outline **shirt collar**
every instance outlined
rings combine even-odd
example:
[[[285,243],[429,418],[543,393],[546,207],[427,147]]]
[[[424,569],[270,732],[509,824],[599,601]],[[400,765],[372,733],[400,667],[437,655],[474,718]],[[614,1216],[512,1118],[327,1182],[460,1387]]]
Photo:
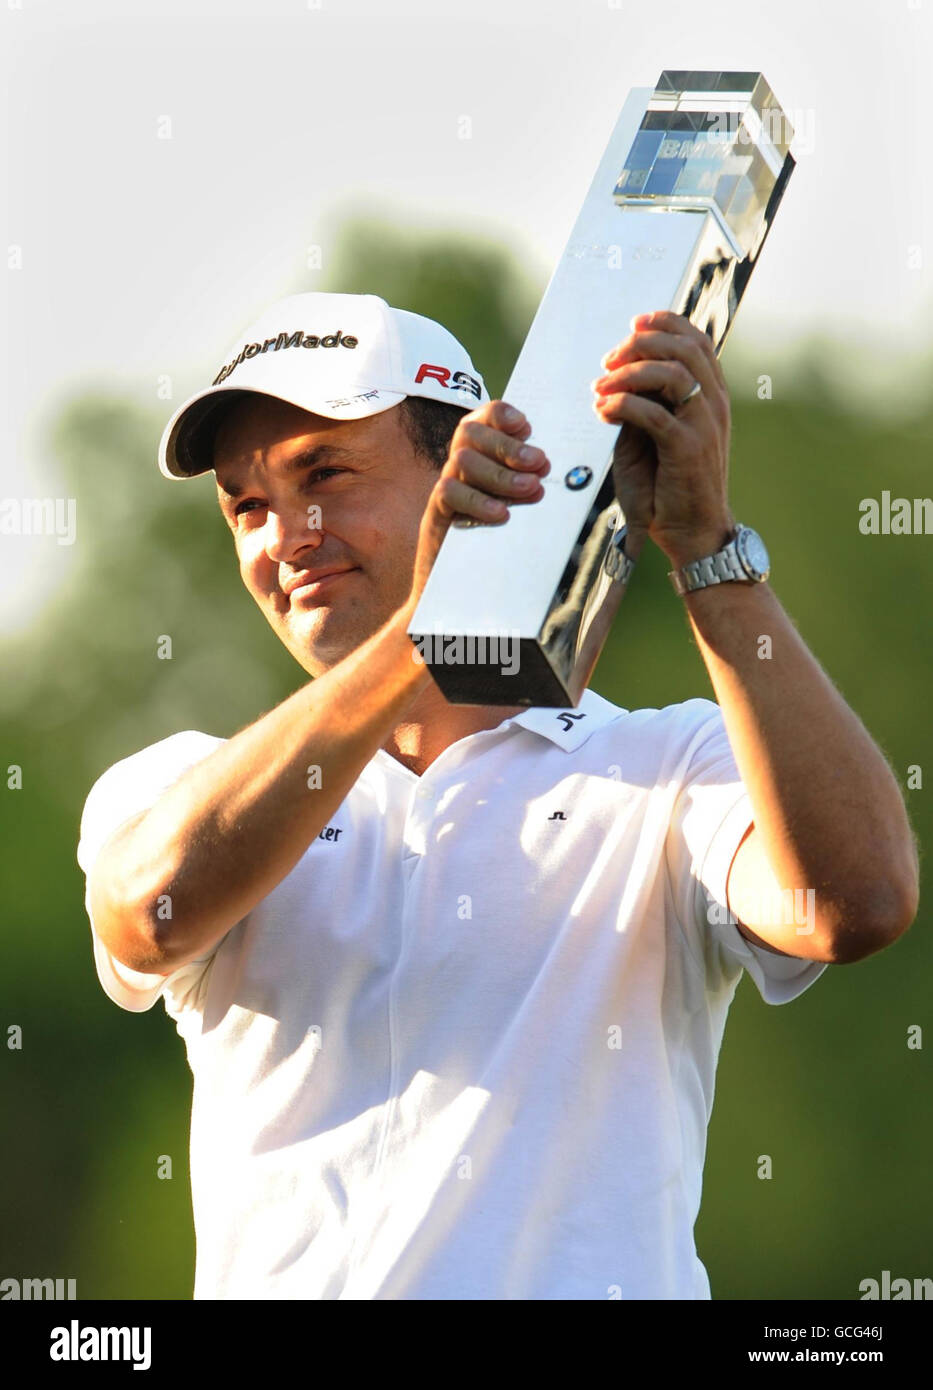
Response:
[[[622,710],[590,689],[585,689],[577,707],[562,709],[548,707],[532,707],[506,721],[507,724],[516,724],[548,739],[567,752],[577,749],[597,730],[627,711]]]

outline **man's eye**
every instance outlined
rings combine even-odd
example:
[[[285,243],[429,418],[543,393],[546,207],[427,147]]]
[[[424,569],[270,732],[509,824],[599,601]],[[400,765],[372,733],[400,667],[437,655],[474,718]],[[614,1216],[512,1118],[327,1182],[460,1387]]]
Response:
[[[306,481],[306,485],[321,479],[324,475],[340,473],[347,470],[334,467],[320,467],[312,471],[309,475]]]
[[[308,476],[304,485],[306,487],[328,475],[334,475],[347,470],[335,467],[320,467],[312,471]],[[267,505],[257,499],[244,499],[234,507],[234,516],[239,516],[245,509],[254,507]]]

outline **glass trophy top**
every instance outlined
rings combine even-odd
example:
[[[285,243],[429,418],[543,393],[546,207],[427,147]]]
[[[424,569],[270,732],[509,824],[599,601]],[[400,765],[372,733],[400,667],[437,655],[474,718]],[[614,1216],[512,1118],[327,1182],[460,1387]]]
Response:
[[[767,205],[788,154],[793,130],[761,72],[692,72],[667,70],[662,73],[614,189],[614,198],[618,205],[678,209],[713,210],[744,255],[756,244]]]

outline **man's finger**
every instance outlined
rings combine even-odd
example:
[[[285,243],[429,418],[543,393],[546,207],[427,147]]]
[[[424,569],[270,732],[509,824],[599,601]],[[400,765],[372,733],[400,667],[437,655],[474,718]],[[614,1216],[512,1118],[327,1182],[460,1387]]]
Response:
[[[460,450],[483,455],[495,460],[510,468],[526,471],[541,473],[548,471],[550,465],[542,449],[522,443],[521,439],[504,433],[500,430],[475,420],[462,422],[458,429],[456,438],[452,441],[451,458]]]
[[[439,480],[436,489],[436,501],[439,509],[448,521],[458,517],[473,518],[486,524],[501,524],[508,519],[508,505],[500,498],[496,498],[454,476],[449,476]]]
[[[703,391],[713,398],[722,390],[719,379],[718,363],[710,357],[699,341],[692,336],[645,328],[634,333],[609,360],[608,371],[633,362],[648,359],[673,360],[682,362],[690,372],[694,380],[699,381]]]
[[[710,336],[687,318],[672,311],[663,310],[635,319],[636,329],[650,328],[681,335],[690,338],[700,346],[706,356],[721,387],[726,390],[726,380]]]
[[[603,385],[595,393],[596,398],[594,404],[598,408],[605,397],[620,392],[654,393],[661,396],[675,406],[681,403],[694,385],[696,379],[689,368],[681,361],[673,360],[640,361],[624,365],[606,374]]]
[[[452,453],[450,459],[452,475],[460,480],[491,494],[501,496],[510,501],[524,501],[538,498],[543,489],[534,464],[529,464],[522,469],[502,464],[484,454],[465,448],[459,448]],[[545,460],[545,472],[551,466]]]
[[[503,400],[497,399],[486,403],[464,417],[460,424],[459,429],[470,423],[484,424],[511,435],[519,435],[530,432],[531,425],[524,413]]]

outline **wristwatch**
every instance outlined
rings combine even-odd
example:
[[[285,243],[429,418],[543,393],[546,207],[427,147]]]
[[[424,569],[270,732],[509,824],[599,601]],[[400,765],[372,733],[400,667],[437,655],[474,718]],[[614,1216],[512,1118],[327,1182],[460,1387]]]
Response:
[[[723,548],[714,554],[696,560],[669,574],[674,589],[680,595],[723,582],[760,583],[768,579],[770,572],[770,559],[763,541],[754,529],[737,522],[734,533]]]
[[[604,561],[604,567],[610,578],[619,583],[624,589],[627,585],[635,566],[635,561],[625,553],[624,544],[627,533],[627,527],[623,525],[614,535],[612,539]]]

